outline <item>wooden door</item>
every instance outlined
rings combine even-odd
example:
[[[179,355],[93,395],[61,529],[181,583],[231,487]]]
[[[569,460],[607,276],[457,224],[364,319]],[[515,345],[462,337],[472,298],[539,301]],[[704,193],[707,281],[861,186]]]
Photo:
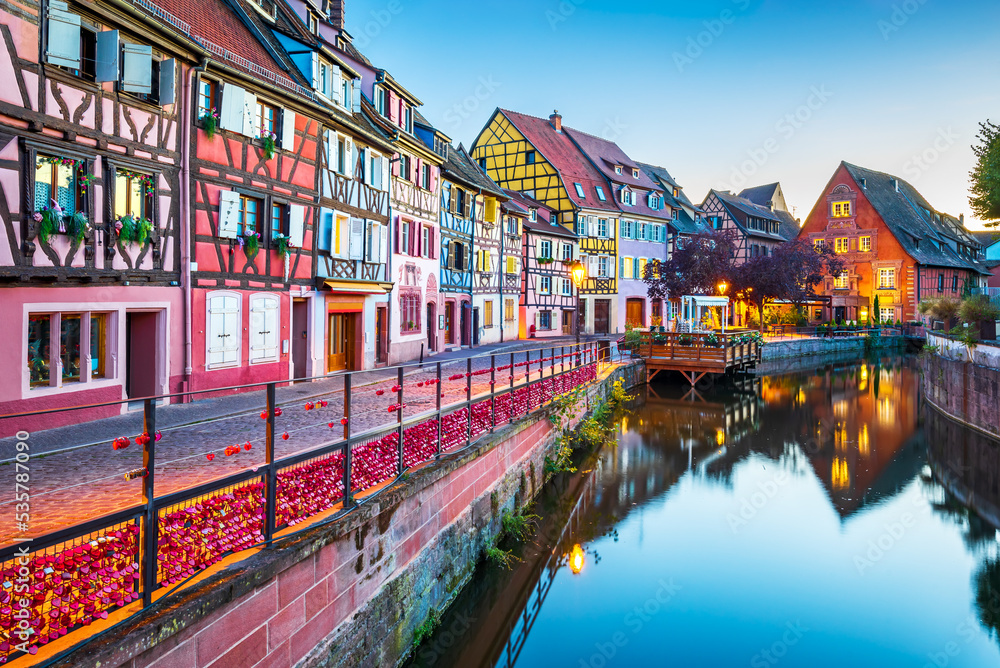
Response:
[[[645,327],[644,308],[644,300],[635,298],[629,298],[626,302],[626,323],[634,327]]]
[[[386,326],[387,318],[387,309],[379,306],[376,310],[376,363],[383,364],[387,363],[387,330]]]
[[[348,368],[351,331],[349,314],[334,313],[329,315],[328,362],[328,372],[344,370]]]
[[[595,334],[605,334],[609,333],[610,319],[610,300],[597,299],[594,303],[594,328]]]
[[[454,327],[454,302],[447,302],[445,308],[445,320],[446,340],[448,344],[455,344]]]

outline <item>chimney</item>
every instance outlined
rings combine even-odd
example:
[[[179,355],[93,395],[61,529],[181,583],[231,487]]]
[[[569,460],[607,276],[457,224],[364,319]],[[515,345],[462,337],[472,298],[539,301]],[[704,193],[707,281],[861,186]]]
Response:
[[[549,118],[552,126],[557,132],[561,132],[562,126],[562,117],[556,109]]]
[[[965,219],[964,214],[963,212],[959,217],[959,220],[962,226],[964,227],[965,223]]]
[[[339,31],[343,31],[345,26],[345,0],[329,0],[329,19],[331,24]]]
[[[892,177],[891,182],[896,192],[899,192],[899,183],[898,179]]]

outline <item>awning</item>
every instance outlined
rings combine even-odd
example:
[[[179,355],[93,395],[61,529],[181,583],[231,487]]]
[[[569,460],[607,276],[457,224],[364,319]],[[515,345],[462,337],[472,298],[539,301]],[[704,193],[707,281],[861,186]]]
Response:
[[[339,279],[321,279],[321,281],[317,281],[319,290],[341,293],[360,294],[389,294],[394,286],[393,282],[367,281],[362,281]]]

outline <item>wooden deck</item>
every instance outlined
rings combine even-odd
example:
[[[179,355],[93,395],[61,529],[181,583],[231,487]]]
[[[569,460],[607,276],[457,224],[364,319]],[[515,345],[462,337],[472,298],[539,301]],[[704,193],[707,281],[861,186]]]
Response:
[[[746,370],[755,366],[760,362],[761,348],[756,342],[735,343],[746,331],[733,334],[714,334],[719,344],[711,346],[707,341],[710,334],[690,334],[641,332],[641,341],[635,353],[645,360],[649,382],[661,371],[679,371],[693,386],[708,374],[719,375]]]

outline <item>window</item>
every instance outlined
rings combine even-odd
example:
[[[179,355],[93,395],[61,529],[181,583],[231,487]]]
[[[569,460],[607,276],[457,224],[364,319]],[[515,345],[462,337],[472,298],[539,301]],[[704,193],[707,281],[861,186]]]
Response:
[[[660,208],[660,200],[659,196],[655,193],[651,193],[649,197],[649,201],[648,205],[650,209],[657,210]],[[676,220],[677,212],[675,209],[674,214],[674,218]]]
[[[508,215],[505,219],[505,225],[507,234],[511,236],[516,236],[520,234],[519,226],[517,218]]]
[[[632,278],[633,268],[633,258],[622,256],[619,259],[619,272],[620,278]]]
[[[258,100],[257,107],[257,119],[256,126],[262,136],[266,134],[269,135],[276,134],[276,125],[278,114],[277,110],[274,106]]]
[[[250,363],[273,362],[278,360],[278,344],[280,328],[279,321],[279,301],[277,297],[270,295],[255,294],[250,297],[249,341],[250,345]]]
[[[574,183],[575,190],[579,198],[585,199],[585,193],[583,188],[580,183]]]
[[[339,84],[341,92],[341,102],[343,106],[348,108],[352,106],[353,99],[351,82],[348,78],[341,77]]]
[[[552,242],[548,240],[541,240],[539,243],[539,259],[552,259]]]
[[[850,249],[850,238],[835,238],[835,253],[840,254],[848,253]]]
[[[51,316],[47,314],[29,315],[28,331],[27,362],[31,386],[46,386],[50,384],[51,353]]]
[[[635,225],[635,234],[633,238],[637,240],[645,240],[647,237],[647,223],[643,222],[636,222]]]
[[[859,238],[859,252],[870,252],[872,248],[872,238],[869,236],[864,236]]]
[[[91,378],[101,378],[105,377],[105,358],[108,314],[102,313],[90,313],[90,372]]]
[[[561,247],[561,260],[566,261],[571,261],[573,256],[573,249],[572,244],[567,243],[563,243]]]
[[[281,203],[273,203],[271,207],[270,222],[270,237],[273,241],[279,234],[287,234],[285,222],[287,218],[286,214],[287,210],[285,205]],[[335,234],[333,238],[334,244],[337,248],[337,252],[334,254],[339,254],[340,238]]]
[[[78,187],[77,178],[77,162],[74,160],[39,154],[36,159],[36,165],[34,185],[34,210],[38,212],[52,206],[54,201],[60,207],[65,215],[73,215],[85,201]]]
[[[952,279],[952,288],[951,288],[953,292],[957,292],[958,288],[958,276],[953,274]]]
[[[600,256],[598,259],[598,277],[610,277],[610,258],[607,256]]]
[[[814,248],[818,251],[822,251],[825,247],[825,239],[814,239],[813,242]]]
[[[400,154],[399,159],[399,176],[405,180],[410,181],[411,165],[412,164],[410,156],[404,154]]]
[[[260,202],[255,198],[240,195],[240,200],[239,215],[237,229],[237,236],[243,236],[257,232],[258,216]]]
[[[606,196],[604,191],[602,187],[599,185],[595,187],[598,198],[601,202],[606,202]]]
[[[577,232],[578,236],[583,237],[588,236],[588,221],[586,216],[580,215],[577,222]]]
[[[198,114],[199,118],[211,113],[215,113],[217,104],[218,84],[216,81],[203,77],[198,81]]]
[[[570,279],[566,278],[560,278],[561,290],[561,294],[565,296],[572,296],[572,283]]]
[[[35,387],[52,386],[51,370],[54,363],[51,337],[54,317],[58,319],[59,345],[59,360],[62,370],[61,383],[79,382],[87,378],[101,378],[105,376],[106,338],[108,315],[103,313],[65,313],[61,314],[31,314],[28,321],[27,358],[30,386]],[[81,356],[84,350],[89,350],[89,358]]]
[[[421,187],[426,190],[431,190],[431,168],[429,164],[423,164],[421,170]]]
[[[851,202],[846,201],[844,202],[834,202],[832,205],[832,217],[839,218],[846,217],[850,217],[851,213]]]
[[[525,160],[526,164],[535,164],[536,158],[536,154],[534,150],[530,150],[525,153]]]
[[[842,271],[834,280],[834,289],[847,289],[850,287],[849,278],[848,272]]]
[[[315,34],[319,34],[318,21],[317,16],[310,11],[308,15],[308,20],[309,32]]]
[[[893,322],[895,314],[895,309],[892,307],[880,307],[880,311],[879,315],[881,322],[886,323]]]
[[[355,162],[356,171],[354,175],[356,179],[357,179],[363,183],[367,183],[369,182],[366,178],[367,165],[366,150],[362,148],[358,150],[358,157]]]
[[[114,196],[115,197],[115,217],[130,216],[135,219],[151,220],[153,212],[153,195],[155,191],[154,176],[122,169],[116,169]]]
[[[464,245],[458,242],[452,242],[452,269],[463,271],[466,269],[465,256],[465,249]]]
[[[938,281],[938,291],[943,293],[944,289],[944,274],[939,274]]]
[[[419,291],[407,291],[400,294],[401,324],[401,332],[405,334],[408,333],[419,333],[421,330],[421,299]]]
[[[551,311],[541,311],[537,313],[538,321],[538,329],[543,331],[552,330],[552,324]]]
[[[645,276],[646,268],[648,262],[646,258],[638,258],[635,263],[637,267],[638,278],[641,278]]]
[[[374,100],[376,111],[385,118],[388,114],[387,92],[384,88],[378,87],[374,87]]]
[[[530,209],[529,214],[529,220],[532,222],[537,222],[537,210],[535,209]]]
[[[422,233],[421,256],[426,258],[431,257],[431,228],[426,226],[422,226]]]
[[[608,225],[608,219],[599,218],[598,221],[597,232],[597,236],[601,238],[608,238],[609,234]]]
[[[541,276],[539,280],[539,288],[538,290],[540,294],[551,294],[551,276]]]
[[[207,314],[206,323],[206,342],[207,348],[206,365],[208,369],[236,366],[241,366],[241,299],[238,294],[226,292],[217,292],[208,294],[206,301]]]
[[[629,239],[633,238],[633,231],[634,225],[633,221],[622,220],[620,226],[620,234],[621,238],[625,239]]]
[[[633,168],[632,173],[634,179],[638,179],[639,177],[639,171],[638,169],[634,169]]]
[[[404,126],[403,126],[406,131],[412,133],[413,131],[413,113],[411,107],[407,106],[405,109],[403,116]]]
[[[621,194],[622,203],[628,206],[634,206],[635,202],[635,193],[631,189],[626,187],[622,189]]]
[[[504,318],[506,322],[511,322],[515,320],[515,303],[514,299],[507,298],[505,301],[505,311]]]
[[[619,175],[623,174],[623,167],[620,165],[616,165],[615,168],[615,173]]]
[[[485,300],[483,307],[483,323],[484,328],[492,328],[494,325],[493,302],[492,300]]]
[[[878,287],[880,289],[895,289],[895,268],[880,268],[878,272],[878,278],[879,282]]]

